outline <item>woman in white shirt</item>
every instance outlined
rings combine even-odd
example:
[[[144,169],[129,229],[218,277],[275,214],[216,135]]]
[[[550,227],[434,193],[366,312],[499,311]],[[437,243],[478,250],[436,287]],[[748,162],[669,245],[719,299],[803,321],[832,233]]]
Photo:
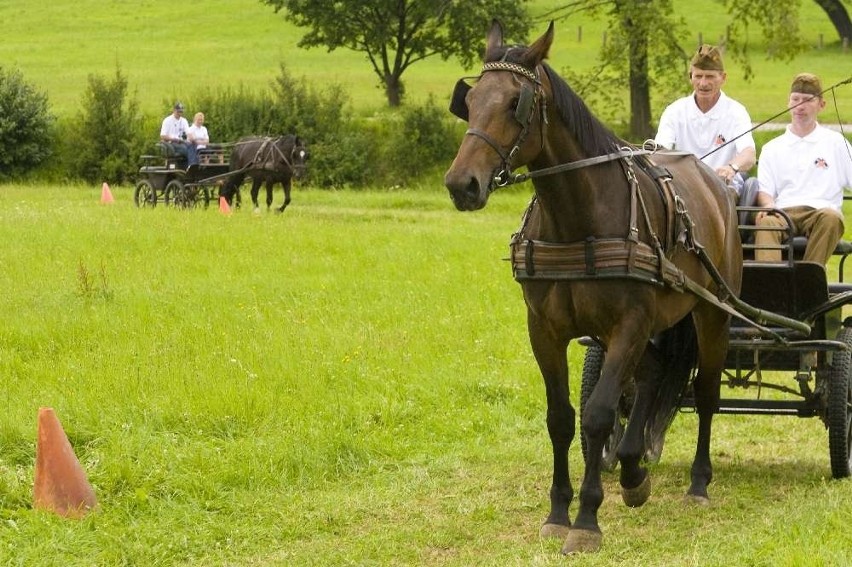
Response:
[[[206,148],[209,141],[209,137],[207,129],[204,125],[204,114],[199,112],[194,115],[193,123],[187,130],[187,142],[189,143],[188,160],[189,165],[198,164],[198,150]]]

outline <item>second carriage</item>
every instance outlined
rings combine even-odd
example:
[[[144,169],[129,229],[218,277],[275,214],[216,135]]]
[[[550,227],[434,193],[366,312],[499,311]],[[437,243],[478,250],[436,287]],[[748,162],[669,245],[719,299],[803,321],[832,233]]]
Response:
[[[198,206],[207,207],[211,199],[215,200],[218,189],[229,175],[232,144],[213,144],[198,151],[199,164],[187,165],[187,158],[174,152],[168,144],[157,143],[158,153],[140,156],[142,164],[138,172],[139,178],[134,189],[134,202],[139,207],[154,207],[161,203],[182,208],[192,208]]]

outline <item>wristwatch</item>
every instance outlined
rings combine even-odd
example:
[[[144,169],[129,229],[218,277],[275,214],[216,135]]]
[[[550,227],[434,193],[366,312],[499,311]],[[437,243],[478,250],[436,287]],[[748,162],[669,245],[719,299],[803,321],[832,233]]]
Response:
[[[728,165],[735,173],[735,174],[740,172],[738,171],[740,171],[738,167],[732,163],[729,163]]]

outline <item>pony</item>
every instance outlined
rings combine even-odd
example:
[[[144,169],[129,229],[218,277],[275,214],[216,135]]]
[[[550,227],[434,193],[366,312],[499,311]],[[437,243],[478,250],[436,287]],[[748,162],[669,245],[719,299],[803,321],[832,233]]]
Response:
[[[267,211],[272,207],[273,197],[273,187],[276,182],[281,183],[285,197],[284,202],[275,212],[282,213],[290,203],[291,178],[301,179],[304,175],[309,154],[303,141],[296,135],[284,135],[275,138],[254,136],[240,138],[236,143],[230,155],[230,174],[224,184],[220,193],[231,204],[233,196],[246,177],[252,177],[251,197],[255,212],[259,211],[258,195],[261,184],[265,182]]]
[[[546,421],[553,457],[549,513],[539,533],[564,539],[563,553],[599,551],[603,537],[597,514],[604,497],[601,480],[602,450],[614,426],[620,398],[628,385],[635,384],[635,402],[618,450],[622,497],[627,506],[641,506],[650,496],[650,477],[643,463],[644,434],[661,382],[659,357],[650,339],[690,316],[695,330],[697,369],[693,385],[699,425],[687,500],[707,504],[712,472],[710,449],[712,418],[718,406],[721,375],[726,357],[731,310],[727,299],[738,295],[742,276],[742,252],[733,195],[712,170],[692,155],[631,146],[616,136],[593,115],[583,101],[545,61],[554,38],[554,25],[529,46],[504,45],[501,25],[495,19],[487,35],[483,67],[473,86],[459,80],[449,109],[470,124],[444,180],[456,209],[470,212],[486,206],[491,192],[504,185],[531,179],[535,195],[509,245],[513,274],[522,287],[530,345],[544,382],[547,402]],[[588,398],[579,422],[587,451],[577,514],[572,524],[568,510],[575,493],[569,476],[568,451],[575,434],[575,411],[569,400],[567,348],[572,338],[590,337],[605,350],[599,378]],[[512,172],[525,165],[527,173]]]

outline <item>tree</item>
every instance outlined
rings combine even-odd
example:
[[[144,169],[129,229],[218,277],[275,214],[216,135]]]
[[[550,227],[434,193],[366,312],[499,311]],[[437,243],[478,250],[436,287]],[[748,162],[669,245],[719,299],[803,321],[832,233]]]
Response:
[[[852,21],[846,9],[841,0],[815,0],[816,3],[825,11],[835,28],[841,41],[846,40],[852,43]]]
[[[51,139],[51,128],[54,118],[48,111],[47,96],[26,83],[21,73],[13,70],[7,71],[0,67],[0,179],[22,174],[38,166],[50,155]]]
[[[673,85],[682,84],[691,49],[685,50],[679,46],[683,43],[685,26],[683,19],[674,16],[671,0],[574,0],[552,10],[548,16],[561,20],[581,11],[598,17],[605,9],[608,20],[608,43],[602,48],[599,67],[585,74],[569,73],[573,83],[579,84],[578,93],[585,95],[583,86],[595,85],[595,91],[586,96],[602,98],[615,107],[618,102],[613,95],[621,84],[628,83],[630,88],[630,121],[629,138],[642,140],[653,135],[650,111],[650,92],[655,85],[667,91]],[[800,0],[717,0],[730,16],[729,37],[725,48],[742,66],[747,79],[753,74],[750,62],[747,28],[757,23],[766,44],[768,56],[773,59],[790,60],[808,46],[801,37],[799,25]],[[827,6],[835,11],[841,0],[814,0],[830,15]]]
[[[80,111],[70,125],[66,143],[72,146],[65,151],[69,167],[73,174],[89,182],[107,181],[112,182],[124,182],[133,177],[137,170],[137,160],[145,143],[141,117],[136,99],[129,97],[127,80],[117,67],[113,80],[108,80],[100,76],[90,75]]]
[[[308,28],[308,33],[298,42],[300,47],[327,47],[329,51],[342,48],[365,53],[386,94],[390,106],[399,106],[404,95],[403,74],[411,65],[429,57],[438,56],[445,60],[456,56],[465,67],[470,67],[483,52],[485,31],[492,18],[496,17],[502,21],[507,34],[520,40],[525,38],[529,26],[526,12],[522,4],[529,0],[482,0],[475,2],[456,0],[260,0],[274,7],[276,12],[283,9],[287,18],[298,26]]]

